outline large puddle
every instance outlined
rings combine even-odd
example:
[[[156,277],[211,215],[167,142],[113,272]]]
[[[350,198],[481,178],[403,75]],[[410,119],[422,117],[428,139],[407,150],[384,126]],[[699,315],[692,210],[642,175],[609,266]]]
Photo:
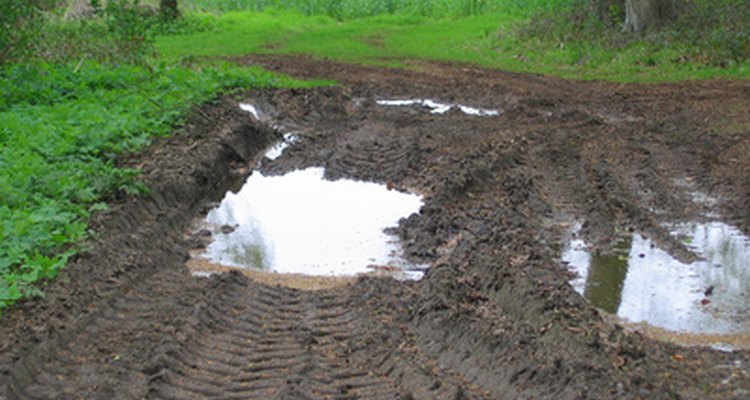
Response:
[[[385,228],[396,226],[400,219],[417,212],[422,204],[421,196],[390,190],[385,185],[349,180],[328,181],[324,179],[324,169],[310,168],[279,176],[264,176],[259,173],[252,174],[238,193],[228,193],[218,208],[211,210],[205,219],[205,227],[212,232],[212,240],[201,257],[221,265],[294,274],[333,276],[344,276],[377,271],[385,271],[397,278],[414,279],[421,277],[424,266],[410,264],[401,257],[401,249],[395,237],[384,232]],[[273,150],[271,156],[276,156],[279,149]]]
[[[678,261],[649,240],[637,234],[624,238],[615,245],[612,254],[592,255],[583,241],[574,234],[561,259],[578,275],[570,284],[596,306],[629,322],[645,322],[652,326],[670,331],[718,335],[745,334],[750,332],[750,240],[736,228],[717,222],[702,224],[696,223],[674,225],[671,231],[702,259],[689,264]]]

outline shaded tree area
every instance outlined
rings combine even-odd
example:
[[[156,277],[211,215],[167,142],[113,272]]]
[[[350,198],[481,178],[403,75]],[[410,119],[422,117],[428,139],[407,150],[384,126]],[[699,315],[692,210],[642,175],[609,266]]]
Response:
[[[673,17],[673,11],[672,0],[626,0],[625,5],[625,16],[624,30],[629,31],[638,32],[646,29],[660,26]]]
[[[589,0],[589,12],[597,17],[608,26],[613,26],[619,24],[624,20],[625,0]]]
[[[630,32],[638,32],[652,28],[657,28],[669,21],[674,17],[674,8],[672,0],[590,0],[589,5],[592,12],[608,25],[612,25],[623,20],[623,30]]]
[[[27,43],[34,38],[39,25],[41,12],[55,7],[60,2],[56,0],[2,0],[0,3],[0,65],[15,57],[27,48]]]
[[[163,18],[167,20],[171,20],[176,19],[179,15],[177,0],[160,0],[160,12]]]
[[[655,55],[639,57],[637,62],[646,65],[668,62],[677,64],[686,63],[724,67],[732,67],[750,60],[750,1],[746,0],[575,0],[567,7],[556,12],[540,13],[526,26],[519,30],[521,40],[540,40],[548,45],[576,47],[582,55],[576,59],[584,61],[594,48],[618,52],[632,45],[642,49],[642,53]]]

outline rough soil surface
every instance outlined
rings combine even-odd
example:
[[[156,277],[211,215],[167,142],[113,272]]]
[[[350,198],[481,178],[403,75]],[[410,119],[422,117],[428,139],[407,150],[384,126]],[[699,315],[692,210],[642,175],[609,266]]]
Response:
[[[626,329],[596,310],[566,283],[571,277],[559,263],[567,224],[584,221],[582,235],[600,251],[605,251],[619,232],[632,230],[650,237],[681,260],[696,257],[662,228],[662,223],[701,220],[708,205],[692,201],[691,191],[702,191],[720,199],[714,210],[724,221],[750,233],[750,83],[717,81],[662,85],[623,85],[572,81],[434,63],[418,63],[410,70],[349,66],[301,58],[253,57],[239,60],[301,77],[326,77],[341,81],[341,86],[304,90],[257,90],[204,107],[198,119],[171,138],[124,162],[142,167],[152,194],[143,198],[113,200],[112,209],[92,221],[98,237],[47,289],[47,297],[23,303],[4,314],[0,328],[0,399],[196,399],[203,398],[314,399],[571,399],[750,398],[750,355],[747,351],[724,352],[659,342]],[[231,187],[239,185],[265,148],[290,130],[301,138],[278,159],[259,164],[265,174],[280,173],[307,166],[324,166],[330,178],[347,177],[381,182],[426,195],[425,206],[396,229],[410,258],[433,266],[419,282],[399,282],[385,277],[364,277],[342,286],[313,291],[272,284],[233,271],[195,279],[185,265],[195,240],[189,226]],[[381,107],[375,99],[424,98],[501,110],[500,117],[473,117],[454,111],[438,116],[418,107]],[[236,106],[238,100],[256,104],[264,116],[259,124]]]

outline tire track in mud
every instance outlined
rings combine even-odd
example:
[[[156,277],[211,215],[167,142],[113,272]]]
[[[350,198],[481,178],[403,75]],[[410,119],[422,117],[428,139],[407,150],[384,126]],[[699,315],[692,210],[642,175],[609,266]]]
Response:
[[[211,200],[220,197],[235,172],[254,167],[261,150],[282,133],[248,123],[249,116],[237,110],[236,100],[225,99],[211,113],[222,126],[202,125],[148,157],[155,162],[147,177],[155,189],[149,198],[134,199],[99,225],[110,229],[96,255],[71,266],[70,283],[55,281],[52,292],[66,294],[66,305],[43,299],[15,312],[18,329],[2,328],[0,339],[0,399],[99,398],[199,399],[203,398],[272,399],[434,399],[447,400],[513,398],[742,398],[750,389],[746,375],[747,353],[727,354],[657,342],[629,332],[602,316],[567,284],[569,276],[560,266],[560,215],[588,218],[592,241],[605,241],[615,230],[630,227],[656,235],[664,219],[694,217],[699,211],[672,177],[695,177],[695,185],[746,194],[747,187],[718,184],[713,176],[749,159],[729,148],[734,140],[698,133],[671,88],[626,88],[434,65],[426,73],[334,65],[323,62],[280,59],[282,65],[307,74],[338,74],[348,87],[248,92],[246,96],[272,111],[266,119],[299,132],[299,141],[279,159],[261,161],[260,172],[273,174],[310,166],[324,166],[329,178],[345,177],[387,182],[425,194],[425,206],[395,229],[411,258],[433,265],[421,282],[401,282],[372,276],[332,289],[309,291],[263,284],[233,271],[199,280],[190,276],[183,263],[190,246],[189,224]],[[371,99],[399,95],[497,107],[503,111],[497,118],[474,118],[456,112],[433,116],[426,110],[377,107]],[[721,92],[707,85],[708,98],[697,94],[701,102],[719,101]],[[666,110],[651,117],[648,109],[656,103]],[[722,153],[739,160],[716,165]],[[734,210],[734,217],[746,222],[750,213]],[[735,184],[747,176],[735,171],[729,179]],[[449,76],[447,85],[435,85],[436,77]]]
[[[184,207],[183,202],[197,202],[189,192],[156,191],[124,214],[114,233],[126,239],[126,247],[169,248],[170,256],[150,259],[149,250],[131,267],[132,257],[112,258],[120,268],[130,269],[133,276],[124,276],[116,269],[104,292],[96,284],[89,287],[95,299],[82,314],[71,315],[66,325],[26,345],[15,357],[12,367],[0,386],[0,398],[17,399],[76,398],[250,398],[419,399],[487,398],[458,374],[444,369],[433,359],[417,351],[416,340],[408,325],[404,292],[392,281],[375,284],[376,292],[364,285],[331,291],[309,292],[254,283],[236,273],[199,281],[189,276],[184,266],[173,261],[183,244],[173,243],[169,233],[160,244],[142,221],[157,221],[159,216],[183,214],[182,226],[188,226],[195,207]],[[251,137],[262,132],[244,129],[232,131],[218,151],[207,156],[221,158],[219,170],[235,165],[238,158],[250,160],[264,145]],[[381,153],[396,164],[404,155],[402,146],[391,146]],[[172,185],[172,181],[158,176],[154,181]],[[403,299],[394,305],[387,299]],[[206,189],[198,184],[193,190]]]
[[[589,347],[570,332],[558,329],[556,335],[542,335],[555,324],[554,305],[545,310],[550,295],[559,299],[572,294],[561,271],[549,271],[547,263],[555,257],[548,252],[534,248],[535,238],[527,233],[540,230],[539,214],[551,211],[539,194],[538,182],[530,165],[529,149],[535,144],[521,135],[497,133],[496,126],[504,121],[485,120],[480,122],[457,115],[440,117],[414,115],[406,110],[415,123],[400,124],[397,117],[390,125],[381,121],[372,132],[365,128],[346,131],[347,138],[334,154],[327,153],[330,139],[343,135],[331,128],[330,138],[311,142],[283,162],[299,165],[293,156],[304,153],[310,162],[336,167],[345,164],[344,173],[358,177],[387,170],[392,157],[406,159],[414,156],[402,150],[406,146],[390,145],[383,156],[370,158],[366,155],[383,153],[378,140],[395,143],[430,139],[445,146],[436,159],[427,159],[399,177],[415,183],[429,194],[426,206],[399,230],[410,254],[433,261],[442,248],[445,257],[434,264],[424,284],[419,309],[410,327],[422,338],[416,344],[417,348],[444,367],[462,373],[468,380],[490,392],[492,398],[547,396],[565,398],[585,396],[586,388],[607,372],[611,354],[581,356],[572,349],[566,357],[561,356],[556,344],[567,343],[571,349]],[[539,284],[528,284],[532,270]],[[549,382],[566,382],[553,390]],[[437,127],[449,122],[452,128],[443,130]],[[441,178],[424,180],[420,174]],[[550,272],[559,279],[550,283]],[[579,301],[574,304],[580,310],[585,306]],[[328,127],[325,119],[318,126]]]
[[[540,189],[549,200],[556,214],[567,215],[567,220],[558,222],[566,226],[576,221],[595,221],[595,223],[585,223],[582,232],[599,252],[607,252],[623,233],[637,230],[648,234],[664,248],[670,248],[677,258],[685,262],[693,261],[695,256],[669,234],[668,230],[660,224],[660,220],[676,221],[689,218],[690,202],[684,192],[675,188],[674,180],[668,177],[686,174],[675,166],[666,171],[662,162],[656,155],[665,149],[657,142],[633,143],[628,139],[620,137],[611,138],[605,143],[588,135],[577,138],[581,131],[568,130],[549,135],[546,142],[536,146],[535,167],[545,179],[540,179]],[[568,149],[562,153],[561,148]]]
[[[148,398],[176,399],[216,397],[246,399],[317,398],[350,398],[377,399],[396,398],[396,392],[390,382],[343,363],[330,353],[335,343],[348,340],[351,331],[349,311],[335,297],[327,301],[312,294],[285,288],[275,288],[244,282],[230,282],[232,292],[223,295],[198,317],[199,323],[183,341],[166,344],[159,349],[156,364],[148,368],[152,372]]]
[[[112,299],[91,314],[77,321],[74,326],[54,338],[41,344],[25,355],[13,371],[9,385],[9,399],[90,398],[109,396],[116,398],[142,398],[146,375],[132,367],[146,350],[142,344],[178,329],[171,321],[184,314],[180,302],[195,302],[196,293],[200,293],[199,286],[184,281],[184,272],[168,269],[151,276],[146,284],[140,284],[126,291],[123,296]],[[165,303],[162,296],[179,299],[175,302]]]
[[[326,165],[346,176],[367,177],[389,170],[390,156],[399,154],[399,146],[391,146],[383,156],[377,138],[389,143],[415,143],[414,152],[405,152],[397,158],[419,160],[397,178],[429,194],[424,209],[398,229],[408,253],[434,265],[421,287],[419,306],[410,327],[420,338],[417,348],[445,368],[462,372],[464,378],[492,393],[492,398],[658,398],[683,395],[694,399],[697,385],[716,387],[709,377],[719,368],[702,371],[677,368],[684,380],[676,384],[664,377],[674,375],[673,359],[686,350],[657,343],[629,333],[596,312],[566,283],[569,278],[559,264],[561,228],[553,223],[560,212],[591,220],[590,236],[605,249],[616,230],[636,229],[646,233],[683,260],[694,256],[664,231],[660,223],[694,217],[697,211],[686,192],[668,178],[707,174],[695,160],[721,144],[708,140],[709,146],[697,151],[694,144],[705,140],[691,128],[675,130],[662,121],[628,117],[628,103],[612,117],[602,116],[602,105],[570,102],[560,105],[564,100],[522,100],[497,120],[477,120],[455,115],[429,116],[410,109],[397,112],[367,110],[383,117],[367,121],[380,136],[342,122],[340,113],[329,120],[325,115],[315,123],[324,133],[307,143],[292,158],[268,167],[281,169],[286,161],[299,165],[302,157],[311,165]],[[724,356],[691,351],[696,360]],[[727,396],[733,389],[722,386],[716,397]],[[373,95],[374,89],[361,89],[355,96]],[[653,209],[660,207],[667,212],[657,215]],[[419,92],[408,97],[430,97]],[[358,120],[354,114],[347,121]]]
[[[683,261],[695,256],[665,231],[661,223],[693,218],[702,210],[691,202],[689,194],[670,177],[706,176],[708,163],[704,163],[706,155],[727,143],[716,136],[707,138],[693,127],[674,129],[671,114],[654,119],[637,107],[646,116],[628,117],[628,102],[612,118],[603,113],[601,104],[556,104],[564,100],[539,101],[540,111],[533,98],[519,102],[520,108],[508,110],[505,118],[488,122],[468,122],[455,116],[425,117],[407,110],[414,123],[401,125],[392,114],[389,126],[380,118],[381,132],[398,132],[399,141],[414,140],[422,151],[433,135],[440,149],[434,159],[425,158],[400,178],[429,193],[425,208],[398,230],[410,254],[434,263],[422,287],[420,307],[411,327],[424,338],[418,344],[419,349],[499,398],[612,398],[685,396],[698,399],[696,385],[716,389],[715,397],[733,397],[732,388],[715,384],[709,377],[722,367],[701,370],[678,367],[684,383],[675,383],[664,377],[674,376],[674,357],[681,360],[686,349],[645,340],[602,317],[567,285],[568,277],[559,265],[561,226],[552,223],[560,212],[592,221],[588,233],[603,249],[619,229],[640,230]],[[332,159],[350,159],[345,175],[365,176],[370,168],[384,169],[386,165],[361,157],[378,149],[364,140],[362,130],[331,130],[327,140],[362,144],[326,155],[320,148],[330,148],[322,140],[306,146],[308,162],[328,165]],[[704,360],[718,356],[717,366],[727,361],[723,355],[690,350],[691,356]],[[318,126],[328,126],[324,117]],[[420,93],[409,97],[429,97]],[[744,385],[733,393],[743,393]]]
[[[434,362],[416,353],[407,332],[400,331],[398,343],[383,343],[384,323],[393,323],[387,312],[383,322],[373,321],[369,315],[360,312],[347,293],[322,291],[314,292],[257,284],[235,272],[210,279],[186,281],[184,274],[172,271],[157,276],[112,303],[110,307],[81,322],[84,328],[76,335],[63,335],[36,348],[19,363],[12,373],[7,394],[9,399],[103,398],[197,399],[204,398],[271,399],[422,399],[485,398],[459,377],[437,369]],[[162,295],[178,299],[171,307],[165,307]],[[155,344],[153,348],[143,348],[143,342]],[[161,293],[154,293],[153,285],[160,288]],[[388,329],[399,332],[392,324]]]

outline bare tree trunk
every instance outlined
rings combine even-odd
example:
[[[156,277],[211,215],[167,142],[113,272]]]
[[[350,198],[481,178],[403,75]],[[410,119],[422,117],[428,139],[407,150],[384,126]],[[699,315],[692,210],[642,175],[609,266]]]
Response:
[[[639,32],[649,28],[657,27],[672,16],[672,0],[626,0],[625,8],[626,14],[626,19],[623,29],[626,31]]]
[[[177,0],[160,0],[160,12],[163,17],[168,20],[172,20],[178,18],[179,14],[177,3]]]

